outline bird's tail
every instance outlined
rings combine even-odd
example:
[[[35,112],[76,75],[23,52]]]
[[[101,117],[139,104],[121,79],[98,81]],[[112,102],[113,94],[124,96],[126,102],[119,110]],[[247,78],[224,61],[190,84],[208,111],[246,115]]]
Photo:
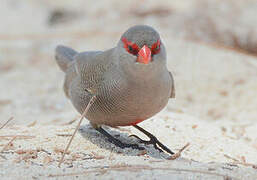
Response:
[[[64,46],[58,45],[60,46],[57,46],[55,51],[56,55],[55,53],[55,58],[57,63],[61,69],[61,71],[62,69],[65,73],[71,61],[73,61],[74,57],[77,53],[76,51],[70,48]]]

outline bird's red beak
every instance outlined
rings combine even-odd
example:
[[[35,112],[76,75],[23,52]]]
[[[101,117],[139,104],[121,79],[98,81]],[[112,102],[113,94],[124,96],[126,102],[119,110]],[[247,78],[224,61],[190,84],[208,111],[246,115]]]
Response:
[[[148,64],[151,60],[151,51],[145,44],[140,50],[138,53],[137,62],[145,64]]]

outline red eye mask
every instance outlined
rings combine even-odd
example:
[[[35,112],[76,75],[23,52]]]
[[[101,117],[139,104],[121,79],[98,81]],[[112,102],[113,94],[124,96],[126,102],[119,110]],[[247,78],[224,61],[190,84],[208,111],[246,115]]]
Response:
[[[133,43],[129,41],[125,38],[122,38],[122,39],[124,46],[124,47],[127,51],[128,52],[131,54],[136,55],[137,55],[140,49],[139,48],[137,45],[138,44]]]
[[[151,50],[145,45],[140,49],[136,43],[132,43],[132,42],[127,40],[126,38],[122,38],[122,41],[127,52],[136,56],[137,56],[137,62],[145,64],[147,64],[151,61],[152,57],[152,55],[158,54],[160,51],[160,40],[156,40],[158,41],[152,45]]]
[[[152,45],[151,50],[152,54],[154,55],[159,53],[160,51],[160,43],[161,45],[160,40],[156,40],[158,41]]]

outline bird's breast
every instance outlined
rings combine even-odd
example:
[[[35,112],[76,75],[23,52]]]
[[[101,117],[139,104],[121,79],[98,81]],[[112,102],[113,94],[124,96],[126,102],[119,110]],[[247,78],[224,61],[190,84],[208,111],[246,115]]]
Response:
[[[120,126],[132,124],[140,120],[144,120],[154,115],[164,108],[168,101],[170,95],[171,89],[171,81],[168,75],[163,74],[158,77],[151,79],[143,80],[145,79],[128,79],[121,76],[115,76],[109,80],[105,82],[99,92],[95,110],[94,119],[100,123],[112,126]]]

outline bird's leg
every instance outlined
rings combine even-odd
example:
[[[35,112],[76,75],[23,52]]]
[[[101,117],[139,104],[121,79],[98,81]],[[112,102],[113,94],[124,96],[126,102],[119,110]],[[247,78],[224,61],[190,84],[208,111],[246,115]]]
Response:
[[[172,155],[175,153],[173,152],[167,147],[160,142],[155,136],[144,129],[138,126],[139,125],[134,125],[134,127],[143,133],[151,139],[148,141],[142,140],[142,139],[135,135],[131,135],[131,136],[135,137],[140,140],[141,143],[148,144],[153,144],[155,148],[162,152],[163,152],[163,150]]]
[[[124,143],[119,140],[115,138],[105,130],[101,127],[98,127],[96,128],[95,129],[102,134],[107,137],[109,142],[123,149],[126,148],[130,148],[130,147],[134,149],[143,150],[145,149],[143,147],[139,147],[138,144],[128,144]]]

